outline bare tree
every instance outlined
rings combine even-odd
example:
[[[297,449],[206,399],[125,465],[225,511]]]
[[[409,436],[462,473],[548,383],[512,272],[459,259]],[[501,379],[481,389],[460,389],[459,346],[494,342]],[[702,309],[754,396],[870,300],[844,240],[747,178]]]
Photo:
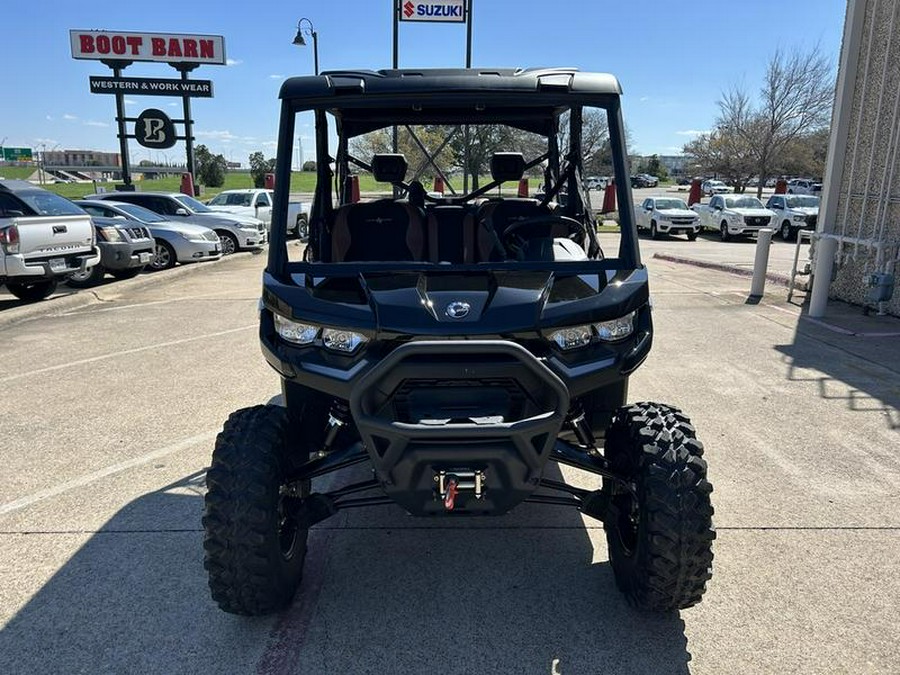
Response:
[[[778,49],[769,62],[758,102],[755,106],[750,95],[744,87],[735,87],[726,92],[718,103],[720,114],[716,124],[727,136],[738,136],[754,154],[755,170],[759,178],[758,197],[766,180],[783,161],[785,150],[799,138],[828,125],[834,98],[834,75],[832,63],[816,47],[806,54],[796,50],[788,53]]]
[[[735,186],[737,191],[742,191],[755,169],[755,155],[749,144],[742,136],[731,129],[722,128],[699,136],[684,146],[683,153],[689,157],[691,170],[695,173],[712,173]]]

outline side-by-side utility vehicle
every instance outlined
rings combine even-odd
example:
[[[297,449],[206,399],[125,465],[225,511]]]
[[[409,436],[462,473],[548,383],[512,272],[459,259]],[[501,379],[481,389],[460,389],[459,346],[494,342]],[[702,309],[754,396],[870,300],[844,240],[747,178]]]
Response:
[[[260,307],[260,337],[264,357],[282,378],[283,405],[260,405],[232,413],[215,443],[205,505],[205,564],[213,599],[226,611],[252,616],[289,606],[300,582],[310,527],[346,509],[394,503],[413,516],[455,518],[503,515],[523,502],[572,507],[603,522],[617,586],[636,607],[665,611],[699,603],[710,578],[714,535],[707,466],[693,425],[678,408],[657,402],[626,403],[628,379],[649,354],[653,333],[647,269],[640,260],[616,77],[567,69],[334,71],[287,80],[282,87],[276,184],[290,184],[294,140],[302,122],[315,122],[317,179],[305,249],[287,245],[288,190],[276,191],[270,245]],[[599,235],[581,174],[609,170],[612,164],[622,233]],[[600,476],[595,489],[578,488],[563,481],[557,463]],[[359,197],[355,174],[371,174],[383,193]],[[531,178],[541,198],[518,196],[522,176]],[[424,187],[439,177],[446,187],[442,196]]]

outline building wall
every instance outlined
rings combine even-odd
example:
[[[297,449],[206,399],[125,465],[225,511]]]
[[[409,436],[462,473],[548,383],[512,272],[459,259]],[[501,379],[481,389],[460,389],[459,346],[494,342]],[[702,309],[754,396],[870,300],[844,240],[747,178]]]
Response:
[[[866,304],[867,287],[863,282],[864,276],[876,271],[900,272],[900,266],[894,263],[900,251],[900,3],[895,0],[848,0],[835,107],[823,195],[822,216],[819,221],[823,233],[839,236],[836,276],[831,287],[831,296],[856,304]],[[886,308],[891,314],[900,315],[900,290],[895,286],[894,297]],[[881,244],[881,253],[865,244]]]
[[[113,153],[88,150],[70,150],[47,151],[44,155],[44,162],[48,166],[121,166],[120,158],[118,153]]]

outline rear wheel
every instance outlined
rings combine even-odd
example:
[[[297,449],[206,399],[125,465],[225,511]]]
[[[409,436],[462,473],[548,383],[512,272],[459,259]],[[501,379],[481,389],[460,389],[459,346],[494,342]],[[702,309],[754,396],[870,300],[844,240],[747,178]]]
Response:
[[[84,273],[78,272],[71,274],[66,281],[67,285],[74,288],[87,288],[97,285],[103,278],[105,274],[104,268],[98,264],[91,268],[87,269]]]
[[[609,506],[605,523],[610,559],[617,585],[631,604],[639,608],[660,611],[684,609],[700,602],[711,574],[715,533],[712,524],[711,485],[706,477],[707,466],[702,457],[703,449],[688,418],[676,408],[656,403],[640,403],[618,409],[607,435],[605,453],[613,471],[628,478],[631,489],[609,480],[603,480]]]
[[[20,283],[12,282],[7,282],[6,286],[11,294],[22,301],[31,302],[45,299],[56,290],[58,283],[57,279],[50,279],[31,282]]]
[[[204,566],[208,572],[212,598],[227,612],[245,615],[260,615],[278,611],[290,604],[300,583],[307,544],[308,530],[295,519],[292,503],[306,495],[287,495],[284,484],[292,462],[287,443],[289,424],[287,411],[280,406],[266,405],[239,410],[230,416],[217,438],[211,466],[207,473],[207,491],[203,521],[205,558]]]

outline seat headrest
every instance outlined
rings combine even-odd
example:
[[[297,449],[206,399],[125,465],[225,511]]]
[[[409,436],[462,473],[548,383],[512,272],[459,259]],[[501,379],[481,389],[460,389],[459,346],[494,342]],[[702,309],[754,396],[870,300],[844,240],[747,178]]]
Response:
[[[525,169],[525,161],[524,157],[521,153],[507,152],[499,152],[492,155],[491,162],[491,175],[494,180],[503,182],[508,181],[518,181],[523,177]]]
[[[397,183],[402,182],[405,177],[407,169],[407,163],[403,154],[373,154],[371,165],[373,176],[377,182]]]

